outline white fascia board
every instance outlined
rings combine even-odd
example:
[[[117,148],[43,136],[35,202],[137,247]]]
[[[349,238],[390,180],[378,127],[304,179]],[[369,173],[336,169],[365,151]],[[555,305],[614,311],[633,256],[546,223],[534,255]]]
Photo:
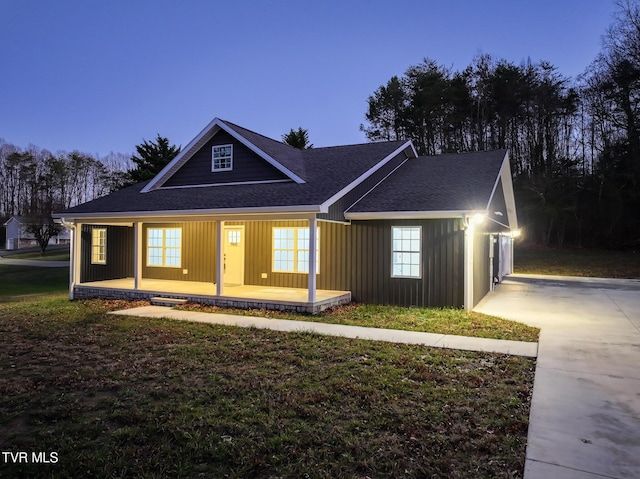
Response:
[[[409,140],[368,170],[324,202],[320,205],[327,211],[329,206],[334,203],[343,196],[352,190],[378,170],[399,153],[409,148],[410,148],[417,158],[416,151],[411,141]]]
[[[219,118],[214,118],[185,148],[156,175],[141,191],[142,194],[153,190],[157,188],[158,183],[160,183],[164,180],[166,175],[177,165],[180,166],[195,153],[194,148],[205,136],[209,135],[220,122]]]
[[[297,183],[302,185],[305,181],[262,150],[232,129],[221,120],[218,121],[218,126],[252,151],[260,156],[277,169]]]
[[[488,211],[495,194],[500,183],[502,181],[503,192],[507,211],[507,217],[510,230],[517,230],[518,228],[516,212],[515,199],[513,188],[513,182],[510,167],[510,161],[508,151],[507,151],[502,163],[486,207]]]
[[[400,219],[444,219],[461,218],[466,215],[481,214],[486,213],[486,211],[472,210],[453,210],[449,211],[423,211],[371,212],[349,212],[345,214],[345,218],[349,220],[372,220],[383,219],[387,220]]]
[[[261,184],[284,183],[289,183],[292,181],[288,179],[281,179],[279,180],[272,180],[250,181],[219,183],[205,184],[191,185],[171,186],[165,187],[165,186],[158,188],[163,190],[176,189],[198,188],[207,187],[227,186],[248,185]]]
[[[289,214],[302,215],[314,215],[322,212],[319,205],[295,205],[293,206],[282,206],[250,208],[229,208],[190,210],[143,211],[113,212],[85,213],[77,213],[64,216],[58,215],[54,216],[60,217],[69,222],[73,222],[79,220],[83,221],[87,219],[99,221],[103,219],[107,219],[113,221],[131,222],[133,218],[145,219],[162,218],[191,219],[201,217],[222,216],[226,217],[235,216],[246,216],[250,215],[258,217],[264,215],[285,215]]]
[[[513,180],[510,167],[510,161],[508,153],[507,153],[501,172],[503,189],[507,211],[507,216],[509,224],[511,230],[514,231],[519,229],[517,218],[514,189],[513,191]]]

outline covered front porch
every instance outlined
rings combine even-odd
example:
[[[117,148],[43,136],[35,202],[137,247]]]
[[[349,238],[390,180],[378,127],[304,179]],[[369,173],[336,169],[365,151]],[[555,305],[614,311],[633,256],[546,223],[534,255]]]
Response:
[[[333,306],[351,302],[348,279],[343,267],[345,250],[329,250],[329,242],[320,240],[320,230],[324,228],[327,239],[336,237],[334,230],[344,232],[344,225],[319,221],[314,214],[280,213],[269,215],[244,215],[221,217],[167,217],[137,218],[136,222],[112,217],[107,221],[97,218],[78,219],[71,226],[73,230],[70,295],[71,299],[96,297],[113,298],[149,299],[156,296],[238,308],[261,308],[316,313]]]
[[[215,283],[188,281],[178,281],[158,279],[140,279],[137,288],[133,277],[81,283],[74,286],[74,298],[108,298],[149,299],[156,297],[180,299],[223,307],[252,308],[278,310],[290,310],[307,313],[316,314],[328,308],[351,302],[351,293],[346,291],[316,289],[315,302],[309,302],[308,290],[303,288],[247,285],[224,285],[224,296],[217,295],[217,287]]]

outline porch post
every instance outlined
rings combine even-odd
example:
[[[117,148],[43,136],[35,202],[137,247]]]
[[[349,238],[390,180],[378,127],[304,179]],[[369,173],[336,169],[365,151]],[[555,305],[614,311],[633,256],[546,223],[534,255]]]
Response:
[[[70,247],[71,251],[70,260],[71,258],[70,267],[70,299],[74,300],[74,291],[75,285],[80,283],[81,258],[82,232],[82,224],[78,222],[75,226],[71,233],[72,243]]]
[[[133,222],[134,232],[134,290],[138,290],[140,288],[140,284],[142,268],[142,259],[143,255],[142,248],[142,222]]]
[[[470,311],[473,307],[473,274],[474,260],[473,256],[474,246],[474,232],[473,223],[469,222],[464,231],[464,306],[465,310]]]
[[[317,219],[315,215],[309,219],[309,262],[308,285],[308,302],[312,304],[316,302],[316,264],[317,254],[316,247],[317,225]]]
[[[216,238],[216,295],[221,297],[224,293],[224,250],[223,243],[224,237],[223,233],[224,227],[224,221],[217,221]]]

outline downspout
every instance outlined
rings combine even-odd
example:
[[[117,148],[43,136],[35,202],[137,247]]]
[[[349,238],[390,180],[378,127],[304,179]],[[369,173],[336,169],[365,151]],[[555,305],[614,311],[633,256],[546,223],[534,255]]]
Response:
[[[493,276],[494,269],[495,253],[494,255],[496,240],[494,234],[489,234],[489,245],[490,243],[489,250],[489,292],[494,291],[494,274]],[[498,271],[498,278],[500,274]]]

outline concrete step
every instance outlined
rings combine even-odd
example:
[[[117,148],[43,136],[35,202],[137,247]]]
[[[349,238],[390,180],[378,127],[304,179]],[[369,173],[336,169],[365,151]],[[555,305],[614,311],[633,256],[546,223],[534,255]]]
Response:
[[[152,305],[159,306],[163,306],[172,307],[184,304],[188,302],[186,299],[167,298],[163,297],[153,297],[150,301]]]

